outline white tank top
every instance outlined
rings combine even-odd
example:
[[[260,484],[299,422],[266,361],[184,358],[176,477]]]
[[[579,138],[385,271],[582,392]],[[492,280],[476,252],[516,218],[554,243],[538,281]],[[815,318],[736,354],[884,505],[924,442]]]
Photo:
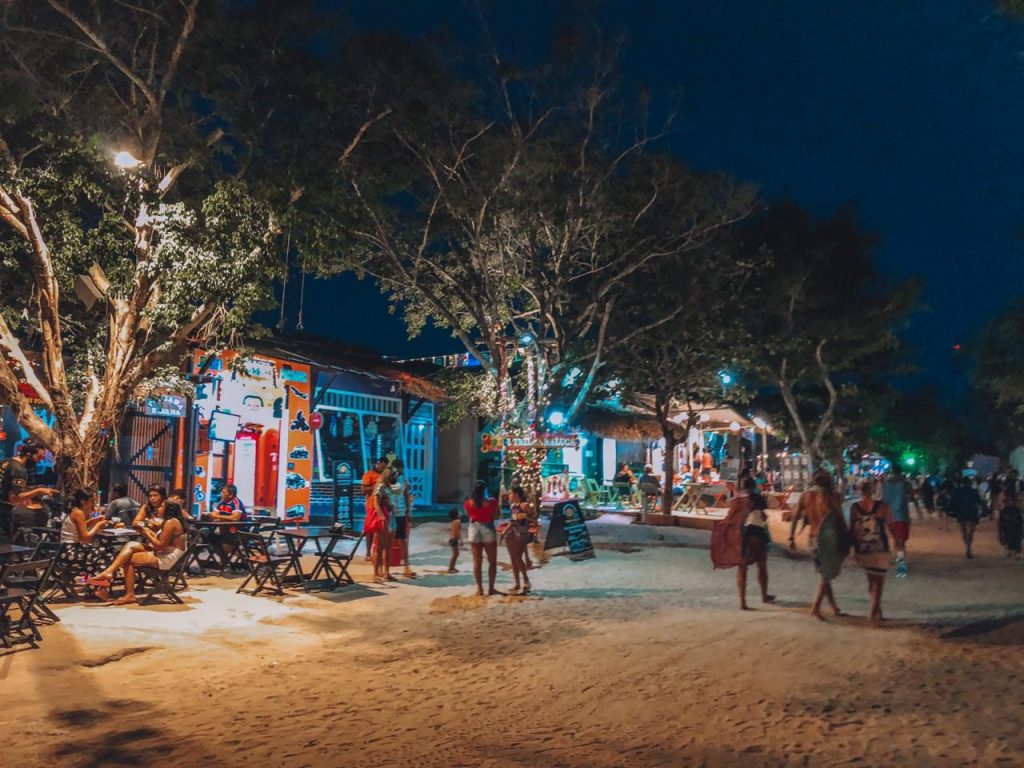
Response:
[[[80,543],[78,531],[69,512],[63,519],[61,524],[59,541],[62,543]]]

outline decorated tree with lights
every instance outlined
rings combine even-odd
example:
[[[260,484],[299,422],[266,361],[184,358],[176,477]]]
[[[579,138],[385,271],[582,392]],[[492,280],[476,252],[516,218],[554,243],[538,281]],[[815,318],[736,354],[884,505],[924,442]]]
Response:
[[[518,68],[493,49],[486,52],[487,69],[468,80],[422,49],[405,66],[409,78],[393,77],[394,62],[379,69],[365,112],[380,116],[340,170],[355,203],[350,217],[337,229],[360,247],[336,250],[335,269],[354,269],[373,278],[401,309],[413,334],[430,321],[451,331],[482,367],[494,399],[491,410],[513,437],[542,429],[549,410],[556,407],[569,424],[603,375],[611,353],[664,330],[686,309],[670,295],[649,304],[645,317],[627,312],[640,275],[701,248],[721,229],[746,216],[752,207],[753,192],[718,176],[696,173],[660,150],[671,125],[670,113],[653,129],[648,94],[625,95],[618,85],[618,43],[589,34],[563,36],[549,58],[532,70]],[[400,190],[378,168],[397,160],[404,173]]]
[[[66,489],[95,484],[100,466],[129,403],[148,387],[183,387],[175,372],[189,344],[210,346],[237,341],[253,310],[268,305],[278,260],[274,244],[279,235],[273,197],[253,188],[243,171],[251,166],[247,138],[226,119],[248,94],[244,80],[209,59],[209,53],[244,45],[242,17],[219,15],[198,0],[146,0],[116,4],[13,0],[3,3],[0,29],[0,213],[0,399],[12,407],[28,433],[53,452]]]

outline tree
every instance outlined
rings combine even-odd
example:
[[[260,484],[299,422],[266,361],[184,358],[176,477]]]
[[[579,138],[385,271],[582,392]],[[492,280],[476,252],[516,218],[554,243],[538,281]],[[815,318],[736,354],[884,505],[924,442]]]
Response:
[[[790,202],[771,207],[742,234],[745,254],[764,254],[770,263],[751,284],[752,288],[743,302],[742,318],[749,338],[759,343],[752,345],[751,374],[779,392],[792,425],[792,432],[814,465],[824,456],[843,398],[857,399],[857,383],[876,373],[891,374],[898,373],[897,357],[900,347],[895,331],[910,311],[917,293],[917,285],[908,281],[890,289],[877,279],[872,259],[873,239],[858,229],[851,210],[842,210],[831,218],[818,221]]]
[[[567,421],[582,407],[610,353],[670,323],[683,312],[675,301],[654,307],[640,327],[623,322],[627,294],[640,272],[701,247],[720,229],[748,214],[753,194],[719,177],[694,173],[677,160],[651,152],[668,128],[649,129],[646,99],[624,105],[616,88],[617,46],[592,37],[569,37],[536,72],[518,69],[491,50],[487,76],[468,81],[423,51],[415,59],[414,90],[398,84],[382,67],[366,113],[377,119],[341,169],[356,204],[350,220],[340,222],[339,232],[354,238],[360,248],[341,251],[333,267],[372,276],[402,310],[413,334],[429,320],[452,331],[492,379],[496,411],[507,421],[527,426],[543,416],[544,403],[564,399]],[[402,167],[402,185],[380,167]]]
[[[654,332],[641,335],[628,345],[619,346],[610,355],[606,374],[620,380],[624,392],[623,401],[654,416],[663,431],[665,459],[662,510],[672,509],[674,460],[677,445],[698,425],[699,406],[718,406],[745,399],[745,393],[736,387],[725,388],[721,373],[742,368],[750,353],[738,317],[743,310],[739,300],[749,279],[755,274],[756,265],[748,260],[728,261],[725,235],[704,248],[667,261],[655,269],[644,272],[633,282],[622,321],[629,327],[643,327],[666,306],[676,305],[680,310],[673,319]],[[676,422],[679,413],[686,413],[685,421]]]
[[[0,258],[6,278],[0,298],[0,396],[14,408],[24,429],[53,452],[66,490],[96,483],[99,465],[130,401],[147,381],[172,374],[189,344],[209,346],[236,340],[254,309],[270,305],[277,264],[272,245],[279,231],[270,203],[248,185],[238,161],[240,143],[216,108],[244,92],[238,81],[229,82],[203,58],[210,49],[231,50],[230,30],[246,27],[240,14],[205,12],[199,1],[142,0],[107,5],[14,0],[3,4],[0,89],[5,95],[0,107]],[[98,297],[93,307],[83,302],[72,288],[87,278]],[[31,388],[53,417],[52,427],[34,409],[24,389]]]

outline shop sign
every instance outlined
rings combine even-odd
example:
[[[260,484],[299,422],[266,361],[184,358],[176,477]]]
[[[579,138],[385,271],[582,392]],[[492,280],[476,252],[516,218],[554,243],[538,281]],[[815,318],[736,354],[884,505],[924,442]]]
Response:
[[[147,397],[144,404],[144,412],[146,415],[163,417],[174,417],[179,418],[184,416],[186,412],[187,402],[185,397],[178,395],[159,395],[157,396]]]
[[[594,550],[579,502],[574,499],[555,504],[551,515],[550,524],[545,537],[544,550],[567,546],[569,552],[569,559],[575,561],[590,559],[595,556]]]
[[[577,433],[541,433],[511,436],[500,433],[482,433],[481,438],[481,452],[499,452],[504,449],[513,450],[579,448],[581,439]]]

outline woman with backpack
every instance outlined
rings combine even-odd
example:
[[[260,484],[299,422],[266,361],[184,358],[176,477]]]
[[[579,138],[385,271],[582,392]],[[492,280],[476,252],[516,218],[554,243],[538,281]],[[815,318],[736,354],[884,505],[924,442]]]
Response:
[[[891,522],[891,510],[884,500],[874,498],[874,481],[865,481],[860,486],[861,498],[850,507],[850,528],[856,562],[866,571],[871,602],[870,619],[873,627],[880,627],[883,620],[881,601],[884,584],[890,561],[889,544],[889,530]]]

